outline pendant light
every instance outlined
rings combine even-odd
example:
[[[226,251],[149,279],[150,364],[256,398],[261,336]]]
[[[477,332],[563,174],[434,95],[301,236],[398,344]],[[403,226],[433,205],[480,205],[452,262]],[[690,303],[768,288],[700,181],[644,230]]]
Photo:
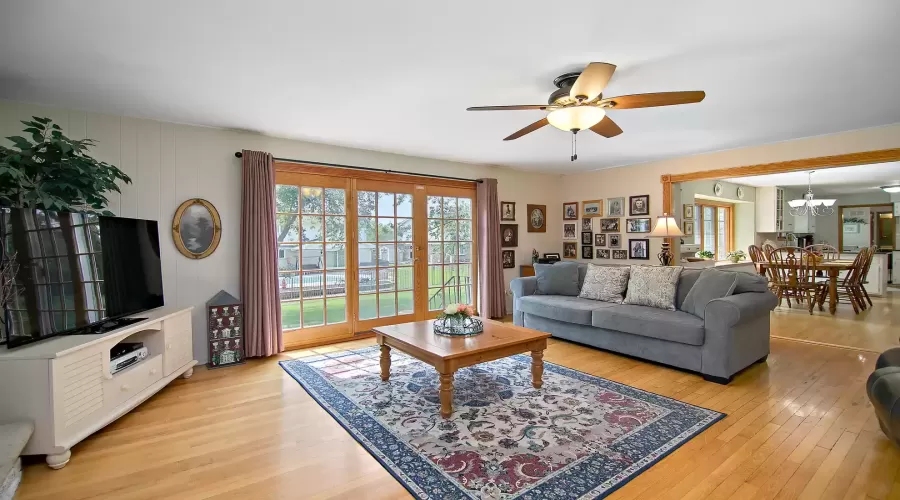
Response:
[[[835,213],[833,206],[837,201],[834,199],[815,199],[811,186],[811,177],[814,171],[810,171],[809,175],[808,190],[802,199],[796,199],[788,202],[791,215],[796,216],[804,216],[808,215],[817,216],[829,216]]]

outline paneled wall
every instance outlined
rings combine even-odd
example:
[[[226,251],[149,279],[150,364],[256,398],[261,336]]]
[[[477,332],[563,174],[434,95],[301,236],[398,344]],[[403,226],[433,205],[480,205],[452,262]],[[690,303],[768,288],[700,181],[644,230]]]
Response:
[[[0,138],[20,134],[23,127],[19,122],[34,115],[52,118],[72,138],[90,137],[98,143],[92,155],[117,166],[132,178],[133,184],[122,186],[122,194],[111,193],[109,209],[120,216],[159,220],[166,303],[182,307],[193,306],[195,356],[204,363],[207,358],[203,304],[220,289],[239,296],[240,164],[233,152],[243,149],[264,150],[280,157],[363,166],[415,173],[427,173],[472,178],[497,177],[500,200],[517,202],[517,221],[519,225],[519,247],[515,249],[517,264],[529,262],[532,247],[541,252],[558,251],[561,229],[561,208],[558,202],[559,176],[527,173],[503,168],[465,164],[268,137],[255,133],[185,125],[46,107],[0,100]],[[207,199],[218,209],[224,225],[219,249],[203,260],[188,260],[176,251],[171,234],[171,219],[181,201],[196,197]],[[526,233],[524,208],[527,203],[548,205],[548,227],[546,233]],[[519,271],[510,269],[505,271],[506,285]]]

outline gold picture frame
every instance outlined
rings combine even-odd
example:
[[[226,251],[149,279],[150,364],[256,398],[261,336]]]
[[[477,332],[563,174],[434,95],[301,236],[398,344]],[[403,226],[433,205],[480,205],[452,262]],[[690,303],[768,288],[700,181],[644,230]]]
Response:
[[[179,252],[186,257],[193,259],[201,259],[209,256],[216,250],[221,238],[221,221],[218,211],[209,201],[198,198],[185,200],[178,208],[173,218],[172,227],[172,237]],[[188,239],[186,237],[186,231],[190,231]]]
[[[587,200],[582,202],[582,217],[603,217],[604,199],[597,199],[595,200]]]

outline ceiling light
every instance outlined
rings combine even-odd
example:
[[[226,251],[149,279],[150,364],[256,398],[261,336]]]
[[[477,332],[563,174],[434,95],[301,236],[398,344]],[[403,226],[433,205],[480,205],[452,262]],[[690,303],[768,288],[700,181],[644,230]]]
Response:
[[[601,108],[593,106],[573,106],[554,110],[548,114],[547,119],[552,126],[564,131],[578,131],[588,129],[600,122],[605,116],[605,111]]]
[[[835,213],[833,206],[837,201],[834,199],[814,199],[814,195],[811,186],[811,176],[814,171],[809,171],[809,185],[807,193],[802,198],[788,201],[791,215],[798,216],[804,216],[808,215],[819,216],[829,216]]]
[[[881,186],[880,189],[881,189],[888,193],[900,193],[900,185],[891,185],[889,186]]]

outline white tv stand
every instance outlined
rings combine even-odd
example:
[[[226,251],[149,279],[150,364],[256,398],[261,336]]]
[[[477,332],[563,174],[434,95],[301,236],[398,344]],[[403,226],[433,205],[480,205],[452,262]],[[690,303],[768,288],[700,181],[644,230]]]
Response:
[[[165,307],[134,315],[148,319],[102,334],[61,336],[10,350],[0,345],[0,422],[33,421],[35,430],[22,455],[46,455],[47,465],[56,470],[68,464],[73,446],[126,413],[159,391],[178,376],[190,378],[197,363],[193,355],[191,308],[178,309]],[[110,349],[122,341],[142,342],[150,353],[146,359],[115,374],[110,373]]]

